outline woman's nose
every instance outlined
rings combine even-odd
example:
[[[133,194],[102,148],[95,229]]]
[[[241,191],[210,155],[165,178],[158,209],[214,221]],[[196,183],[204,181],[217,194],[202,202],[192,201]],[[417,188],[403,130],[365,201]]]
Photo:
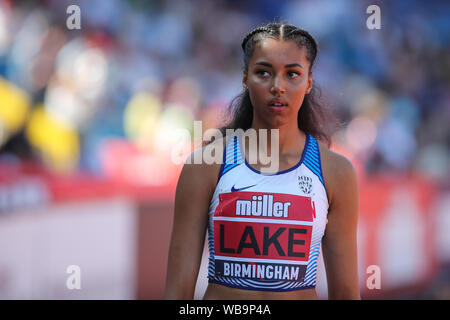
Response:
[[[284,85],[281,82],[279,78],[275,78],[271,88],[270,90],[272,94],[280,93],[279,94],[285,93]]]
[[[276,85],[272,86],[271,91],[272,94],[283,94],[285,93],[285,89],[278,86],[274,86]]]

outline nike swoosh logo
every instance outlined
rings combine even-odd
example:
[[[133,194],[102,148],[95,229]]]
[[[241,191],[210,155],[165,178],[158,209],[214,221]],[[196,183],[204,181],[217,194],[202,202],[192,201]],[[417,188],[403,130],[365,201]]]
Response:
[[[256,185],[255,183],[255,185],[247,186],[242,188],[238,188],[236,189],[233,184],[233,187],[232,185],[231,192],[234,192],[244,190],[252,187]]]

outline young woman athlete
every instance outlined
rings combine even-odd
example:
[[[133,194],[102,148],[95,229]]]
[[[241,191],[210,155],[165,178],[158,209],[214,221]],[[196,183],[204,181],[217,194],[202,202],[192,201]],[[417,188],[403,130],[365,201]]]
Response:
[[[317,44],[309,33],[292,25],[272,23],[251,31],[242,42],[244,54],[243,93],[235,100],[233,118],[227,128],[249,130],[267,129],[266,151],[271,150],[270,129],[279,129],[278,152],[279,160],[278,171],[263,173],[263,162],[249,163],[252,150],[244,141],[243,134],[213,141],[220,146],[222,163],[214,164],[185,164],[180,175],[176,191],[174,222],[169,255],[165,299],[193,299],[206,231],[209,247],[208,286],[203,299],[318,299],[315,290],[318,255],[321,246],[325,265],[329,299],[360,299],[358,282],[356,237],[358,206],[357,177],[352,164],[344,157],[328,149],[330,137],[326,130],[327,114],[315,100],[312,68],[317,54]],[[262,147],[258,137],[258,147]]]

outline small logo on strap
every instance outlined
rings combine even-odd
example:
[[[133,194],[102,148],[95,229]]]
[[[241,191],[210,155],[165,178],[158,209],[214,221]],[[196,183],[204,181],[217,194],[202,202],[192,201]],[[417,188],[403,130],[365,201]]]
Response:
[[[306,194],[310,194],[312,191],[312,178],[308,176],[302,175],[304,176],[299,176],[298,179],[299,187],[302,192]]]

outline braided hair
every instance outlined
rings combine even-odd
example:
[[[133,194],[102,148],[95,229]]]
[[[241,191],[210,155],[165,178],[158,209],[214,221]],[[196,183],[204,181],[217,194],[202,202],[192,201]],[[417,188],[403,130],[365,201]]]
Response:
[[[244,72],[248,73],[248,66],[256,44],[266,38],[270,37],[279,40],[290,40],[295,41],[300,48],[305,47],[307,52],[306,57],[310,65],[310,73],[314,64],[317,55],[318,47],[316,42],[312,36],[306,31],[289,24],[275,23],[271,23],[256,28],[245,36],[241,44],[244,55],[243,59],[244,63]],[[331,143],[331,136],[338,125],[338,122],[331,110],[322,105],[318,102],[317,95],[320,91],[314,82],[311,92],[305,95],[303,102],[298,114],[298,128],[304,132],[310,134],[330,147]],[[231,115],[231,119],[228,124],[220,129],[224,135],[227,129],[241,129],[246,130],[251,127],[253,116],[253,108],[248,91],[246,89],[232,100],[229,107],[229,112]]]

